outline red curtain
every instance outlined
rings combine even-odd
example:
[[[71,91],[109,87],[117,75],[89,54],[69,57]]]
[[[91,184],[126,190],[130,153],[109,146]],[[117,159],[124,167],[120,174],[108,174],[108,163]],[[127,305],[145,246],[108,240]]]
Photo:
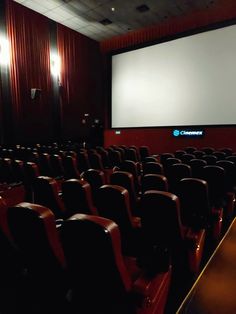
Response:
[[[3,106],[2,93],[2,89],[1,76],[0,77],[0,146],[3,142],[3,114],[2,116]]]
[[[101,114],[101,65],[99,45],[98,43],[78,33],[58,24],[58,30],[57,39],[58,51],[61,61],[61,82],[62,122],[63,136],[66,138],[78,138],[82,139],[88,136],[88,134],[91,124],[91,120]],[[89,116],[85,118],[84,114],[89,114]]]
[[[135,31],[106,40],[100,43],[101,51],[105,53],[115,50],[134,46],[140,44],[153,41],[166,36],[173,35],[183,32],[207,26],[207,25],[232,19],[236,17],[236,0],[219,0],[212,5],[208,3],[208,7],[203,10],[195,11],[190,14],[186,16],[180,16],[169,19],[161,24],[154,26]]]
[[[50,35],[49,20],[43,16],[34,12],[29,9],[18,4],[10,0],[6,0],[6,12],[7,30],[11,51],[10,76],[11,83],[12,105],[12,109],[15,127],[17,131],[17,140],[21,142],[29,142],[50,140],[53,133],[53,129],[51,121],[52,117],[52,94],[50,68]],[[41,89],[41,96],[37,99],[31,99],[31,88],[37,88]]]

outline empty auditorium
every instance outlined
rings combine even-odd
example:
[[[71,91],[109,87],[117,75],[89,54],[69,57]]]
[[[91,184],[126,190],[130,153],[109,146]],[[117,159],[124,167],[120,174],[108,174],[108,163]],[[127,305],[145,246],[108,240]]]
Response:
[[[0,0],[0,264],[0,314],[236,314],[236,128],[236,0]]]

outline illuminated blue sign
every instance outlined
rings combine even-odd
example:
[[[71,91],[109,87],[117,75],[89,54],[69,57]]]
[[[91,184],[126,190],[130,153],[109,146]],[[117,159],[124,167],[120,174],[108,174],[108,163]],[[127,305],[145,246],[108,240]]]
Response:
[[[188,130],[184,130],[174,129],[172,133],[174,137],[203,137],[204,135],[204,130],[192,130],[194,129]]]

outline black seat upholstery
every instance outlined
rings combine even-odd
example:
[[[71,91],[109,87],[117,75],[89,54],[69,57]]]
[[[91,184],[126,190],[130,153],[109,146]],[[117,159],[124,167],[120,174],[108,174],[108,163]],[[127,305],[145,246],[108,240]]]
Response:
[[[67,305],[66,295],[68,291],[68,285],[66,271],[66,264],[63,251],[60,243],[58,231],[56,228],[55,218],[52,212],[46,207],[29,203],[21,203],[8,209],[8,220],[11,233],[18,248],[19,248],[29,273],[30,284],[34,292],[34,307],[38,307],[39,312],[46,313],[57,311],[61,313],[62,308],[66,311]]]

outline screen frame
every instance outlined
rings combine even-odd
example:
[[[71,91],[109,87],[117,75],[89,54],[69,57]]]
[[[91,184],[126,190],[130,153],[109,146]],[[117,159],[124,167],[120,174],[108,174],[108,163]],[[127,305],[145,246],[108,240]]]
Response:
[[[218,127],[216,128],[225,127],[231,127],[236,126],[236,124],[209,124],[187,125],[178,125],[152,126],[148,126],[132,127],[134,126],[126,127],[112,127],[112,57],[123,53],[132,51],[171,41],[179,39],[185,37],[187,37],[223,28],[230,26],[236,25],[236,18],[232,19],[215,23],[205,26],[196,28],[182,32],[179,32],[175,34],[164,36],[160,38],[150,41],[143,43],[137,44],[122,48],[110,51],[107,55],[107,63],[108,65],[107,70],[108,70],[107,74],[108,82],[108,128],[112,130],[138,129],[140,129],[172,128],[211,128]]]

